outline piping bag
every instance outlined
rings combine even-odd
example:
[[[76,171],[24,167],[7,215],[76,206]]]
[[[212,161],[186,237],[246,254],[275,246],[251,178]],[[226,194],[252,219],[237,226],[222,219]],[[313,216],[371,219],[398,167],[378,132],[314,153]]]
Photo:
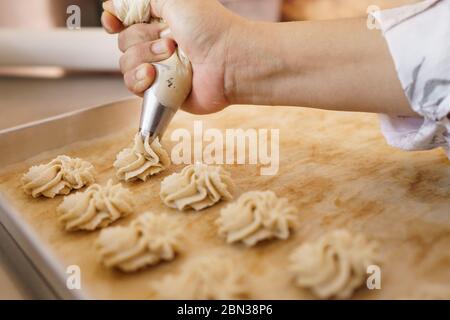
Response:
[[[140,122],[139,132],[143,140],[147,139],[150,144],[157,136],[161,139],[167,127],[177,111],[182,105],[190,93],[192,86],[192,69],[190,61],[184,53],[177,47],[172,56],[165,60],[157,63],[153,63],[156,70],[156,76],[153,84],[144,94]],[[110,13],[114,15],[122,22],[125,27],[139,23],[148,23],[161,22],[161,20],[152,18],[150,0],[113,0],[114,11]]]

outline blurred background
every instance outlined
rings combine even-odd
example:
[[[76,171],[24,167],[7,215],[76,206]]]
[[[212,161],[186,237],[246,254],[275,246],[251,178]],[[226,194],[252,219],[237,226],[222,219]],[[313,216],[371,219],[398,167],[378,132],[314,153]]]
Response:
[[[100,25],[101,6],[102,0],[0,0],[0,76],[41,77],[59,77],[88,72],[92,73],[109,72],[117,73],[119,53],[116,48],[115,37],[108,35],[101,30]],[[253,20],[278,21],[309,20],[332,19],[363,16],[367,16],[367,8],[372,5],[382,8],[393,7],[417,1],[418,0],[220,0],[224,5],[238,14]],[[75,28],[69,29],[74,5],[79,9],[78,19],[79,25]]]
[[[237,13],[252,19],[276,21],[280,19],[284,21],[295,20],[329,19],[362,16],[366,14],[367,6],[376,5],[383,9],[417,1],[411,0],[283,0],[220,0],[224,5]],[[65,27],[67,18],[66,10],[69,5],[78,5],[82,12],[82,26],[87,27],[100,26],[99,19],[101,12],[101,0],[0,0],[0,27],[46,28]],[[29,18],[32,12],[33,17]]]

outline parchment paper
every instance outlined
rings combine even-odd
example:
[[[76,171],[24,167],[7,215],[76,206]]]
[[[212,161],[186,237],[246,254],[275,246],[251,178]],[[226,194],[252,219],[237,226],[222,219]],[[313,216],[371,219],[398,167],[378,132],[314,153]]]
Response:
[[[289,240],[268,241],[250,249],[240,245],[228,245],[218,235],[214,222],[225,202],[198,213],[192,211],[181,213],[165,207],[159,199],[160,182],[166,176],[181,169],[183,165],[173,166],[167,171],[144,182],[126,183],[127,187],[135,194],[137,212],[113,225],[126,225],[139,214],[147,210],[172,213],[184,226],[183,252],[173,261],[132,274],[106,269],[98,263],[93,244],[99,231],[66,233],[58,223],[55,210],[63,198],[47,199],[34,199],[24,194],[20,185],[20,177],[32,165],[48,161],[60,154],[80,157],[93,163],[97,170],[97,181],[102,184],[112,177],[116,180],[112,164],[118,151],[131,143],[135,131],[128,128],[111,136],[74,144],[62,149],[47,152],[25,162],[4,169],[0,174],[0,190],[38,234],[44,245],[56,255],[64,266],[79,265],[82,273],[82,288],[93,298],[132,299],[158,298],[149,289],[149,284],[169,273],[180,272],[187,260],[217,251],[227,257],[235,257],[239,263],[236,268],[247,270],[251,298],[264,299],[293,299],[314,298],[308,291],[295,288],[286,266],[288,256],[294,248],[305,241],[313,241],[327,231],[340,228],[362,233],[380,242],[383,261],[381,290],[360,289],[353,298],[371,299],[388,298],[450,298],[450,164],[443,151],[405,152],[387,146],[379,131],[377,117],[373,115],[329,112],[296,108],[234,106],[218,114],[200,117],[179,112],[163,140],[163,145],[169,149],[175,143],[169,140],[172,129],[183,127],[192,132],[194,119],[204,120],[204,126],[223,130],[227,128],[280,128],[280,169],[276,176],[260,176],[259,171],[260,165],[227,165],[237,186],[235,197],[246,191],[269,189],[290,200],[298,209],[298,225]]]

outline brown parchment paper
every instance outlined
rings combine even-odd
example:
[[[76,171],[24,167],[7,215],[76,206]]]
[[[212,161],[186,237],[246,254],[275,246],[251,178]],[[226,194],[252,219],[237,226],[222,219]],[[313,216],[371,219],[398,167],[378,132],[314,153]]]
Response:
[[[63,266],[79,265],[82,273],[82,288],[93,298],[132,299],[159,298],[149,290],[149,284],[166,274],[179,272],[189,259],[215,252],[237,260],[236,269],[247,270],[251,298],[266,299],[293,299],[314,298],[308,291],[295,288],[287,268],[287,258],[295,247],[305,241],[312,241],[329,230],[345,228],[355,232],[361,232],[381,243],[382,266],[382,290],[359,289],[352,297],[366,299],[389,298],[450,298],[450,164],[442,150],[422,152],[406,152],[389,147],[380,134],[377,117],[373,115],[330,112],[297,108],[233,106],[217,114],[200,117],[179,112],[162,142],[169,151],[175,142],[170,141],[171,131],[176,128],[185,128],[192,132],[194,119],[203,120],[204,129],[251,128],[280,129],[280,170],[275,176],[260,176],[260,165],[226,165],[237,185],[236,198],[245,191],[269,189],[290,200],[298,209],[298,225],[287,241],[268,241],[250,249],[240,245],[227,245],[218,235],[214,222],[225,202],[200,212],[180,212],[164,207],[159,198],[160,183],[164,177],[181,169],[184,165],[172,165],[170,169],[144,182],[125,183],[135,196],[136,213],[117,222],[113,225],[126,225],[139,214],[147,210],[172,213],[184,227],[183,252],[173,261],[132,274],[106,269],[98,263],[93,244],[99,231],[66,233],[58,223],[55,210],[63,198],[47,199],[34,199],[21,192],[20,177],[32,165],[45,162],[60,154],[80,157],[93,163],[97,171],[97,181],[103,185],[110,177],[117,181],[112,165],[117,152],[131,143],[135,130],[127,129],[110,136],[73,144],[62,149],[49,151],[25,162],[8,167],[0,173],[0,190],[39,236],[40,240],[61,262]]]

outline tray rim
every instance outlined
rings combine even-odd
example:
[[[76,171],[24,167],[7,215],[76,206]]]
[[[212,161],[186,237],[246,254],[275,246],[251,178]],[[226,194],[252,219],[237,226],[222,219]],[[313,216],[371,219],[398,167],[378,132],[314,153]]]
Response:
[[[63,113],[41,119],[14,126],[8,128],[0,129],[0,136],[29,128],[34,127],[48,123],[64,119],[88,112],[92,110],[104,108],[108,108],[116,105],[123,104],[131,102],[136,102],[140,98],[132,98],[128,97],[128,98],[121,99],[113,102],[92,106],[81,108],[76,110]]]
[[[50,290],[54,292],[56,298],[69,299],[78,299],[76,300],[88,299],[88,295],[82,290],[70,290],[67,288],[64,290],[65,277],[64,276],[63,268],[54,255],[42,245],[38,237],[26,223],[22,222],[17,210],[10,206],[1,193],[0,196],[0,224],[5,228],[17,245],[19,250],[28,257],[31,266],[35,271],[35,276],[43,278]],[[26,279],[20,279],[25,283]]]
[[[4,227],[18,247],[16,254],[25,254],[29,261],[31,269],[35,270],[34,276],[41,277],[48,284],[48,288],[55,293],[56,298],[63,299],[85,300],[94,299],[82,288],[79,290],[71,290],[67,288],[64,267],[59,260],[42,242],[36,232],[20,215],[17,209],[12,206],[0,191],[0,224]],[[113,102],[84,108],[49,117],[39,120],[0,130],[0,137],[20,132],[35,127],[41,126],[87,113],[94,110],[111,108],[132,102],[136,103],[137,98],[126,98]],[[20,279],[26,284],[26,279]],[[7,165],[14,165],[14,162]],[[45,152],[45,149],[40,152]]]

